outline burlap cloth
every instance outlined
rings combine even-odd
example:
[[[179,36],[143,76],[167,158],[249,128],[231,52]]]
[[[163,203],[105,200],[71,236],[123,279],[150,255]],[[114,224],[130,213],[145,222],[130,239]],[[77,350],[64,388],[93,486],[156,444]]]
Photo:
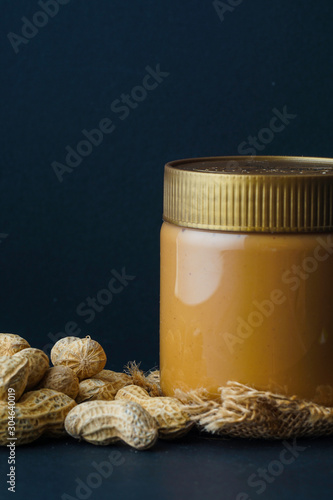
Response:
[[[311,402],[268,392],[256,390],[236,382],[229,382],[226,386],[219,389],[220,398],[212,400],[204,389],[195,390],[187,393],[179,390],[176,391],[175,397],[183,403],[191,418],[199,428],[207,432],[224,436],[248,438],[283,439],[302,437],[313,437],[333,434],[333,408],[321,406]],[[159,383],[159,370],[144,374],[134,362],[127,366],[127,371],[132,375],[134,383],[146,389],[151,396],[163,396]]]

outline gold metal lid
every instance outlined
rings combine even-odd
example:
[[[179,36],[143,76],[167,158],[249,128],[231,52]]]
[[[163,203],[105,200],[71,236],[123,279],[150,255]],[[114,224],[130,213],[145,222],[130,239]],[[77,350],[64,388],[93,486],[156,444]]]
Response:
[[[214,157],[178,160],[166,164],[164,176],[164,203],[163,220],[181,226],[214,230],[249,232],[333,232],[333,159],[323,158],[259,156],[234,156],[232,157]]]

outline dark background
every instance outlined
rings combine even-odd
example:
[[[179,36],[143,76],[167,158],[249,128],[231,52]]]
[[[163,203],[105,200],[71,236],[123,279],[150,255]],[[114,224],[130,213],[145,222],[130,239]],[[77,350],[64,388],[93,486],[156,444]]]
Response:
[[[247,137],[264,135],[276,108],[297,116],[255,152],[268,155],[332,156],[332,93],[333,5],[331,1],[282,0],[228,1],[240,4],[219,15],[212,1],[99,0],[70,0],[26,43],[19,43],[16,54],[7,36],[11,32],[22,36],[23,16],[31,21],[41,7],[34,1],[0,0],[1,65],[0,98],[1,113],[0,230],[0,331],[19,333],[34,346],[48,350],[55,339],[68,334],[90,335],[103,344],[108,356],[108,368],[120,370],[128,360],[142,361],[144,370],[158,365],[159,263],[159,230],[161,225],[163,168],[164,162],[184,157],[242,154]],[[282,446],[232,440],[223,444],[202,437],[177,443],[160,443],[157,449],[144,455],[120,446],[128,464],[103,483],[104,488],[92,493],[100,498],[141,498],[142,481],[146,498],[235,498],[241,490],[258,497],[247,485],[248,475],[278,457]],[[102,461],[110,450],[66,441],[67,448],[60,443],[23,447],[18,452],[17,498],[50,497],[66,492],[74,496],[76,476],[85,480],[92,471],[92,460]],[[261,498],[330,498],[332,488],[331,441],[314,441],[308,449]],[[76,147],[83,138],[82,129],[92,130],[107,116],[117,128],[59,182],[51,164],[55,161],[65,163],[66,146]],[[78,305],[104,288],[111,278],[111,270],[123,270],[136,278],[88,323],[76,312]],[[123,120],[109,108],[112,102],[142,83],[148,67],[155,68],[170,74]]]

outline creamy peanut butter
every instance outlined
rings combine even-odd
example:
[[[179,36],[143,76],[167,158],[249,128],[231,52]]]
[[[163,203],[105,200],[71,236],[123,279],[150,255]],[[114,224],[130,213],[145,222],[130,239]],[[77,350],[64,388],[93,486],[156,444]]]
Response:
[[[190,185],[192,201],[188,205],[176,208],[187,215],[187,220],[163,222],[161,233],[160,361],[162,390],[167,395],[173,395],[176,388],[185,390],[205,388],[215,397],[218,389],[229,381],[236,381],[256,388],[307,399],[333,407],[333,304],[332,295],[333,273],[333,230],[323,231],[324,225],[320,218],[327,221],[327,212],[332,210],[332,200],[328,194],[321,212],[317,205],[315,218],[321,229],[314,228],[313,216],[310,229],[305,224],[306,215],[303,210],[312,212],[308,200],[305,210],[300,201],[294,218],[299,220],[297,227],[258,230],[260,224],[249,231],[215,229],[192,227],[194,216],[198,227],[201,215],[194,211],[193,198],[198,195]],[[292,221],[292,215],[286,211],[275,214],[275,220]],[[219,212],[223,211],[223,197],[210,199]],[[214,213],[205,218],[216,223],[218,216]],[[247,206],[252,202],[247,193],[243,194]],[[182,191],[177,192],[173,184],[174,196],[180,196]],[[316,175],[312,183],[319,190]],[[261,213],[261,219],[269,223],[269,213],[265,220]],[[310,196],[308,192],[297,200]],[[327,165],[329,176],[333,174]],[[171,208],[164,210],[169,213]]]

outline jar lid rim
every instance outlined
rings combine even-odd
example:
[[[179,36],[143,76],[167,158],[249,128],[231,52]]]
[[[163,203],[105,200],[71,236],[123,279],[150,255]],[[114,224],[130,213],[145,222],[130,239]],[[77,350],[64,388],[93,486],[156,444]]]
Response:
[[[213,157],[189,158],[167,162],[166,166],[176,169],[191,172],[198,172],[215,174],[246,175],[272,175],[276,176],[285,175],[311,175],[315,176],[324,174],[333,175],[333,158],[315,157],[277,156],[217,156]]]
[[[215,157],[193,158],[173,161],[166,164],[164,174],[164,199],[163,220],[183,226],[206,229],[231,231],[278,232],[333,232],[333,159],[323,158],[277,156],[229,156],[227,157]]]

